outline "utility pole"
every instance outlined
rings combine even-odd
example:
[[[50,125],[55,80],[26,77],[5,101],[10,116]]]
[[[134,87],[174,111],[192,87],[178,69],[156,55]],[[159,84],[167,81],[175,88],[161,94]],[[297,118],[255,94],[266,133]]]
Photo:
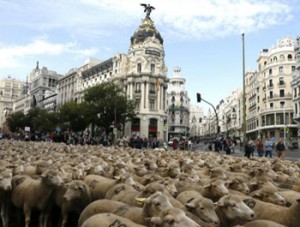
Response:
[[[242,125],[243,133],[243,149],[245,148],[246,142],[246,100],[245,83],[245,43],[244,32],[242,35],[242,67],[243,77],[242,75],[243,81],[243,99],[242,97],[243,103],[243,121]]]

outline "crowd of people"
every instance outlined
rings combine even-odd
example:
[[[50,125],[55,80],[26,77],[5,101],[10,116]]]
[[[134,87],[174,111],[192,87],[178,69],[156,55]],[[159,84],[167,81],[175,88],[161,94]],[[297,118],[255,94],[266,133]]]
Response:
[[[280,139],[276,142],[270,139],[270,137],[267,137],[263,143],[262,139],[258,139],[256,145],[253,140],[250,140],[246,143],[245,148],[245,157],[251,158],[249,157],[254,156],[254,153],[256,150],[259,157],[263,157],[263,156],[272,158],[273,154],[273,150],[275,150],[277,154],[278,158],[279,158],[282,160],[284,160],[285,156],[286,145],[283,143],[282,138],[278,138]]]

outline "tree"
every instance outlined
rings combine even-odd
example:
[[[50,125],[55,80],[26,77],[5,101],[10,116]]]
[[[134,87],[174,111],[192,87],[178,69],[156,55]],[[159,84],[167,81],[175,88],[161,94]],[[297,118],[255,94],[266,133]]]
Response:
[[[59,107],[59,123],[58,121],[59,126],[63,129],[69,129],[76,132],[79,131],[83,131],[89,124],[89,119],[90,119],[86,109],[88,109],[87,104],[85,103],[81,103],[79,104],[73,101],[66,103]]]
[[[135,116],[135,105],[134,101],[127,99],[122,90],[119,86],[111,82],[106,82],[87,89],[84,95],[84,99],[87,104],[85,105],[89,105],[89,118],[93,124],[94,124],[98,127],[102,128],[108,133],[112,125],[120,130],[126,122],[132,120]]]
[[[13,132],[17,132],[20,128],[24,130],[25,125],[26,127],[26,123],[25,114],[23,112],[19,111],[18,112],[12,113],[6,120],[8,126],[10,131]]]

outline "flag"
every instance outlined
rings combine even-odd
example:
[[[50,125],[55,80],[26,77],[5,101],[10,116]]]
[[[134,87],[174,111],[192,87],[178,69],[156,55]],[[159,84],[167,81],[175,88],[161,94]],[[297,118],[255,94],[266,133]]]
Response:
[[[155,85],[156,91],[156,96],[158,93],[160,84],[159,83],[158,79],[157,77]]]

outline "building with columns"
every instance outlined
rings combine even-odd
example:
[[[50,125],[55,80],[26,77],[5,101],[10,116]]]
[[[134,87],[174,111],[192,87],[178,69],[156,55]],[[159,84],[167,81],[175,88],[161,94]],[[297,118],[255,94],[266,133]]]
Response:
[[[150,17],[147,17],[142,20],[140,25],[134,33],[130,40],[130,44],[128,54],[117,53],[113,57],[99,63],[91,62],[80,68],[75,70],[71,70],[69,73],[59,80],[58,93],[58,103],[62,104],[66,101],[72,98],[67,96],[72,94],[76,97],[72,99],[82,102],[85,89],[104,82],[113,82],[117,84],[121,87],[128,98],[135,101],[136,105],[136,118],[126,124],[124,130],[124,136],[129,137],[156,138],[161,141],[165,140],[165,124],[167,104],[166,103],[166,93],[168,85],[167,70],[164,60],[165,55],[163,43],[163,40]],[[67,90],[67,84],[72,86],[73,90]],[[70,85],[76,83],[77,85]]]

